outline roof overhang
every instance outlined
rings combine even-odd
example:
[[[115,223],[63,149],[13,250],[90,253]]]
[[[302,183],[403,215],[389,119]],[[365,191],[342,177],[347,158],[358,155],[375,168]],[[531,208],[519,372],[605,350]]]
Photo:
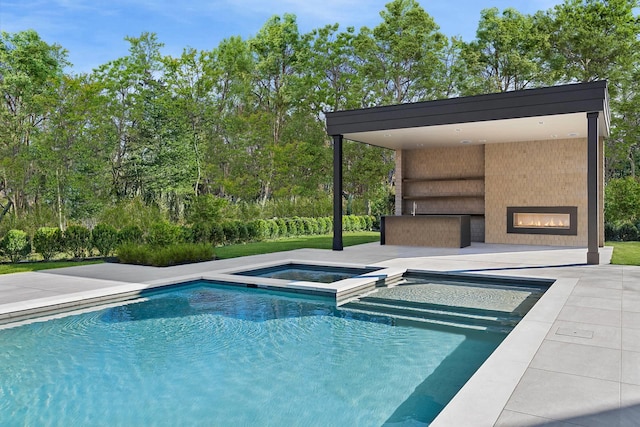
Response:
[[[354,110],[340,111],[326,114],[327,131],[329,135],[343,135],[346,139],[392,149],[412,149],[433,146],[458,146],[462,144],[484,144],[510,142],[576,138],[587,138],[587,113],[599,112],[599,136],[608,136],[610,116],[606,81],[591,82],[492,94]]]

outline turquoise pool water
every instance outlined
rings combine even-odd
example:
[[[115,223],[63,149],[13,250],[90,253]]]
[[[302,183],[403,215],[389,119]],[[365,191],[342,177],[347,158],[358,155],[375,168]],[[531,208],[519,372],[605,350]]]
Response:
[[[252,425],[269,426],[332,426],[427,425],[505,337],[501,334],[391,326],[388,317],[340,312],[331,301],[321,298],[300,298],[259,290],[212,285],[203,282],[148,296],[143,301],[77,315],[0,330],[0,419],[4,425],[178,426]]]

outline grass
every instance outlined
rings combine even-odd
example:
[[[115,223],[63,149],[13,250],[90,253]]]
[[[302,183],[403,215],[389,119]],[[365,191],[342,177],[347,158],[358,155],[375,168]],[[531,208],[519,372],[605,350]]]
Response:
[[[84,261],[56,261],[44,262],[40,261],[36,262],[23,262],[12,264],[0,264],[0,274],[5,274],[23,272],[27,272],[51,269],[69,267],[102,263],[102,260],[88,260]]]
[[[274,241],[250,243],[217,247],[215,251],[216,258],[221,259],[225,259],[253,255],[308,248],[328,249],[332,249],[332,235],[324,235],[320,236],[305,236],[290,238],[279,239]],[[343,238],[343,246],[349,246],[379,241],[380,237],[380,232],[355,232],[351,233],[344,233]]]
[[[225,259],[238,257],[308,248],[332,249],[332,235],[323,235],[321,236],[305,236],[279,239],[274,241],[250,243],[225,246],[215,248],[215,254],[217,259]],[[35,271],[102,263],[104,260],[95,260],[79,261],[23,262],[12,264],[0,264],[0,274]],[[380,241],[380,232],[353,232],[343,234],[343,243],[345,247],[354,245]]]
[[[612,264],[621,265],[640,265],[640,242],[606,242],[606,246],[613,246],[614,248],[611,261]]]

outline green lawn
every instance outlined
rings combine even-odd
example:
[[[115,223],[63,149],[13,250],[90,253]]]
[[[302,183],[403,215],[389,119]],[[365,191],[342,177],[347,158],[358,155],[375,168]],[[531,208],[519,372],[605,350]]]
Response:
[[[308,248],[332,249],[332,235],[323,235],[321,236],[304,236],[292,238],[284,238],[273,241],[242,244],[219,247],[215,249],[216,258],[221,259],[225,259],[253,255]],[[15,264],[0,264],[0,274],[34,271],[83,265],[94,264],[104,262],[101,260],[91,260],[87,261],[65,261],[43,262],[23,262]],[[380,232],[356,232],[352,233],[344,233],[343,238],[343,242],[344,246],[349,246],[366,243],[379,241],[380,237]]]
[[[89,260],[85,261],[63,261],[41,262],[24,262],[13,264],[0,264],[0,274],[4,274],[35,271],[42,270],[77,266],[101,263],[104,262],[101,260]]]
[[[618,265],[640,265],[640,242],[606,242],[606,246],[613,246],[614,248],[611,263]]]
[[[298,249],[311,248],[328,249],[332,249],[332,235],[324,235],[320,236],[304,236],[292,238],[286,238],[273,241],[251,243],[218,247],[214,250],[218,259],[225,259],[251,255],[270,253]],[[376,242],[380,240],[380,232],[354,232],[352,233],[344,233],[343,238],[343,242],[344,246],[349,246],[372,242]]]

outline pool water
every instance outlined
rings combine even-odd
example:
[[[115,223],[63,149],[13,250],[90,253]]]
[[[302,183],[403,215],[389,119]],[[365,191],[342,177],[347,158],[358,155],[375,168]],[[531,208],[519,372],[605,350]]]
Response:
[[[263,277],[286,280],[307,281],[325,283],[330,283],[370,273],[378,269],[372,268],[365,268],[334,266],[325,266],[305,264],[292,263],[263,268],[255,269],[233,273],[238,275]]]
[[[467,330],[396,327],[384,316],[348,313],[337,309],[331,300],[318,297],[299,298],[261,290],[219,286],[203,282],[148,296],[139,302],[0,330],[0,419],[3,425],[90,425],[94,426],[137,425],[175,426],[246,425],[274,426],[293,425],[318,426],[428,425],[504,338],[504,334],[483,333]]]

